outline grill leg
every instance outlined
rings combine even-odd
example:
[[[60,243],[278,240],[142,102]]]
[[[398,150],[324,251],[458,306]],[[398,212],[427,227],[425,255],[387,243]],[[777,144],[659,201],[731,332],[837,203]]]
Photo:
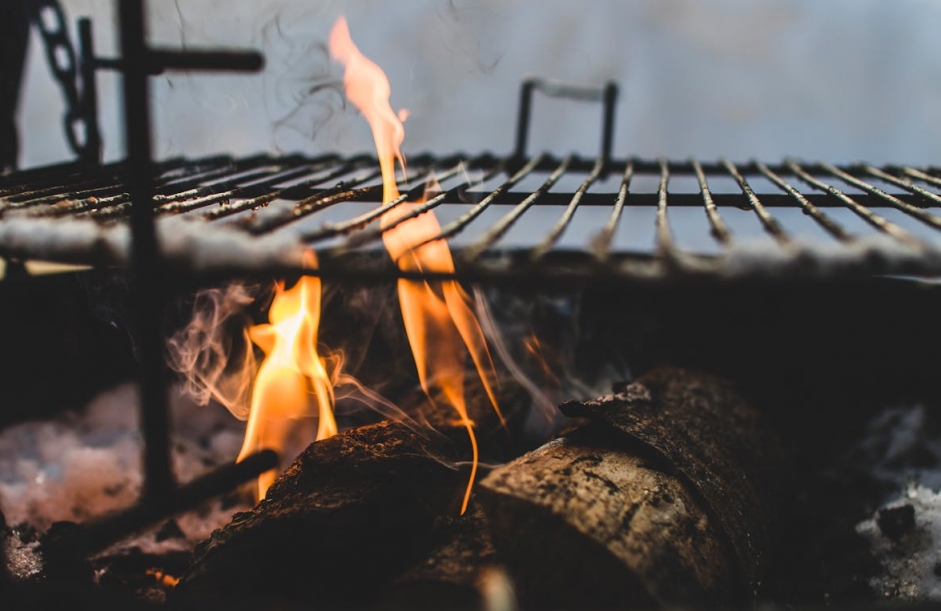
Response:
[[[140,373],[141,419],[145,445],[144,458],[144,499],[157,501],[170,495],[175,487],[169,453],[169,422],[166,387],[167,374],[163,356],[161,321],[165,296],[160,257],[155,228],[151,186],[152,174],[151,139],[148,91],[149,52],[146,43],[144,0],[122,0],[119,4],[121,47],[124,60],[123,91],[125,142],[127,157],[127,184],[131,201],[132,263],[132,307],[134,312]]]
[[[0,172],[12,170],[17,167],[18,157],[18,136],[16,124],[16,117],[29,31],[29,21],[22,1],[10,1],[0,3],[0,22],[2,26],[0,40]]]

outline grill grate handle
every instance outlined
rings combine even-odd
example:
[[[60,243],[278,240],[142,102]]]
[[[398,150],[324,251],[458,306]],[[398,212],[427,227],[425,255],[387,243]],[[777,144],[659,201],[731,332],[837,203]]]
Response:
[[[602,102],[603,108],[600,160],[602,167],[602,176],[607,173],[613,146],[613,140],[615,109],[618,93],[618,85],[613,81],[609,81],[602,87],[591,87],[538,78],[531,78],[523,81],[521,86],[517,121],[514,160],[518,165],[525,159],[531,119],[533,92],[537,90],[548,96],[587,102]]]

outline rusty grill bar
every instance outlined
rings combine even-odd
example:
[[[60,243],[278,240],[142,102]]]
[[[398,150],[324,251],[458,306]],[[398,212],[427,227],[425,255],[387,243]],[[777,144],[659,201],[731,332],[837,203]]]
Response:
[[[443,157],[423,154],[408,158],[408,177],[400,177],[401,198],[382,205],[378,161],[369,155],[213,157],[198,160],[172,159],[158,164],[151,186],[158,225],[173,217],[197,232],[204,227],[220,228],[228,238],[246,241],[247,247],[221,257],[228,273],[257,271],[256,261],[249,261],[254,242],[264,249],[273,241],[319,251],[322,269],[307,272],[347,278],[401,274],[394,265],[375,256],[363,258],[357,254],[381,252],[380,215],[407,201],[425,202],[399,222],[433,210],[442,222],[439,237],[448,240],[456,254],[456,277],[469,279],[560,278],[590,280],[594,277],[657,278],[684,276],[724,276],[740,272],[743,253],[749,254],[748,274],[909,273],[927,275],[941,272],[938,255],[941,238],[941,169],[930,167],[836,165],[788,160],[778,164],[687,161],[591,158],[542,154],[527,158],[455,155]],[[121,163],[101,166],[65,165],[13,174],[0,179],[0,233],[10,224],[31,227],[30,221],[80,219],[107,233],[129,220],[131,201]],[[121,258],[93,243],[57,250],[48,240],[3,240],[4,256],[42,258],[97,265],[120,264]],[[440,181],[442,191],[424,196],[430,178]],[[55,230],[56,224],[36,223],[34,236]],[[651,219],[628,212],[647,208],[655,213]],[[184,251],[172,258],[186,268],[188,259]],[[214,271],[189,260],[195,271]],[[703,214],[690,215],[689,208],[699,208]],[[273,272],[286,271],[275,261]]]

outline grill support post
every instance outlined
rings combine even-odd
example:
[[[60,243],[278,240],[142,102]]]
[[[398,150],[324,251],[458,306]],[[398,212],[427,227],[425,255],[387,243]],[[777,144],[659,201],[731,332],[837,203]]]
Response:
[[[167,407],[166,370],[163,355],[160,320],[165,298],[159,248],[157,241],[150,188],[152,179],[151,132],[148,93],[148,50],[146,46],[144,0],[123,0],[119,3],[120,42],[124,66],[123,75],[124,136],[126,151],[126,182],[131,200],[131,247],[132,303],[138,355],[142,431],[144,440],[144,499],[156,499],[168,497],[175,485],[169,455],[169,419]]]
[[[80,156],[83,160],[93,163],[100,164],[102,159],[102,144],[98,119],[98,93],[95,75],[96,69],[92,26],[90,18],[82,18],[78,20],[79,36],[79,67],[81,78],[80,104],[86,127],[86,139]]]
[[[0,46],[2,53],[0,57],[0,173],[15,170],[18,164],[18,137],[16,119],[29,33],[29,19],[23,2],[5,2],[0,7],[0,20],[3,37]]]
[[[258,52],[212,51],[192,52],[151,49],[146,40],[146,0],[122,0],[118,1],[121,59],[112,65],[94,56],[90,23],[85,21],[79,25],[81,31],[85,102],[95,108],[94,72],[97,68],[116,68],[121,71],[123,82],[124,134],[126,157],[122,170],[130,201],[131,257],[131,303],[139,373],[140,415],[143,440],[143,490],[137,506],[98,523],[86,544],[89,550],[119,534],[125,534],[159,517],[184,509],[276,466],[277,458],[269,451],[262,451],[237,465],[226,467],[184,487],[177,487],[170,458],[170,431],[167,386],[169,376],[164,357],[162,317],[168,297],[169,284],[156,230],[153,191],[155,167],[152,157],[152,142],[148,79],[150,75],[169,68],[256,71],[263,66],[263,58]],[[95,140],[96,151],[100,151],[100,141]]]

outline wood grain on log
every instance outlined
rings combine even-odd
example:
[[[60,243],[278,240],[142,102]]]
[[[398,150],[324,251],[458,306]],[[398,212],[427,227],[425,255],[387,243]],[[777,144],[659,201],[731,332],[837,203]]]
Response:
[[[571,608],[637,605],[688,605],[725,606],[742,603],[753,595],[764,568],[768,542],[766,470],[778,459],[773,440],[762,431],[756,416],[727,383],[712,377],[663,367],[605,398],[562,406],[565,413],[595,421],[496,470],[481,482],[478,498],[486,512],[499,559],[506,564],[525,606]]]
[[[767,562],[765,555],[770,546],[769,524],[773,514],[782,458],[779,445],[762,423],[757,411],[750,407],[729,381],[713,376],[665,366],[647,373],[635,382],[617,389],[614,394],[591,401],[566,403],[561,406],[562,412],[571,417],[583,417],[605,424],[642,442],[664,456],[702,495],[734,548],[744,578],[753,591],[757,591]]]

